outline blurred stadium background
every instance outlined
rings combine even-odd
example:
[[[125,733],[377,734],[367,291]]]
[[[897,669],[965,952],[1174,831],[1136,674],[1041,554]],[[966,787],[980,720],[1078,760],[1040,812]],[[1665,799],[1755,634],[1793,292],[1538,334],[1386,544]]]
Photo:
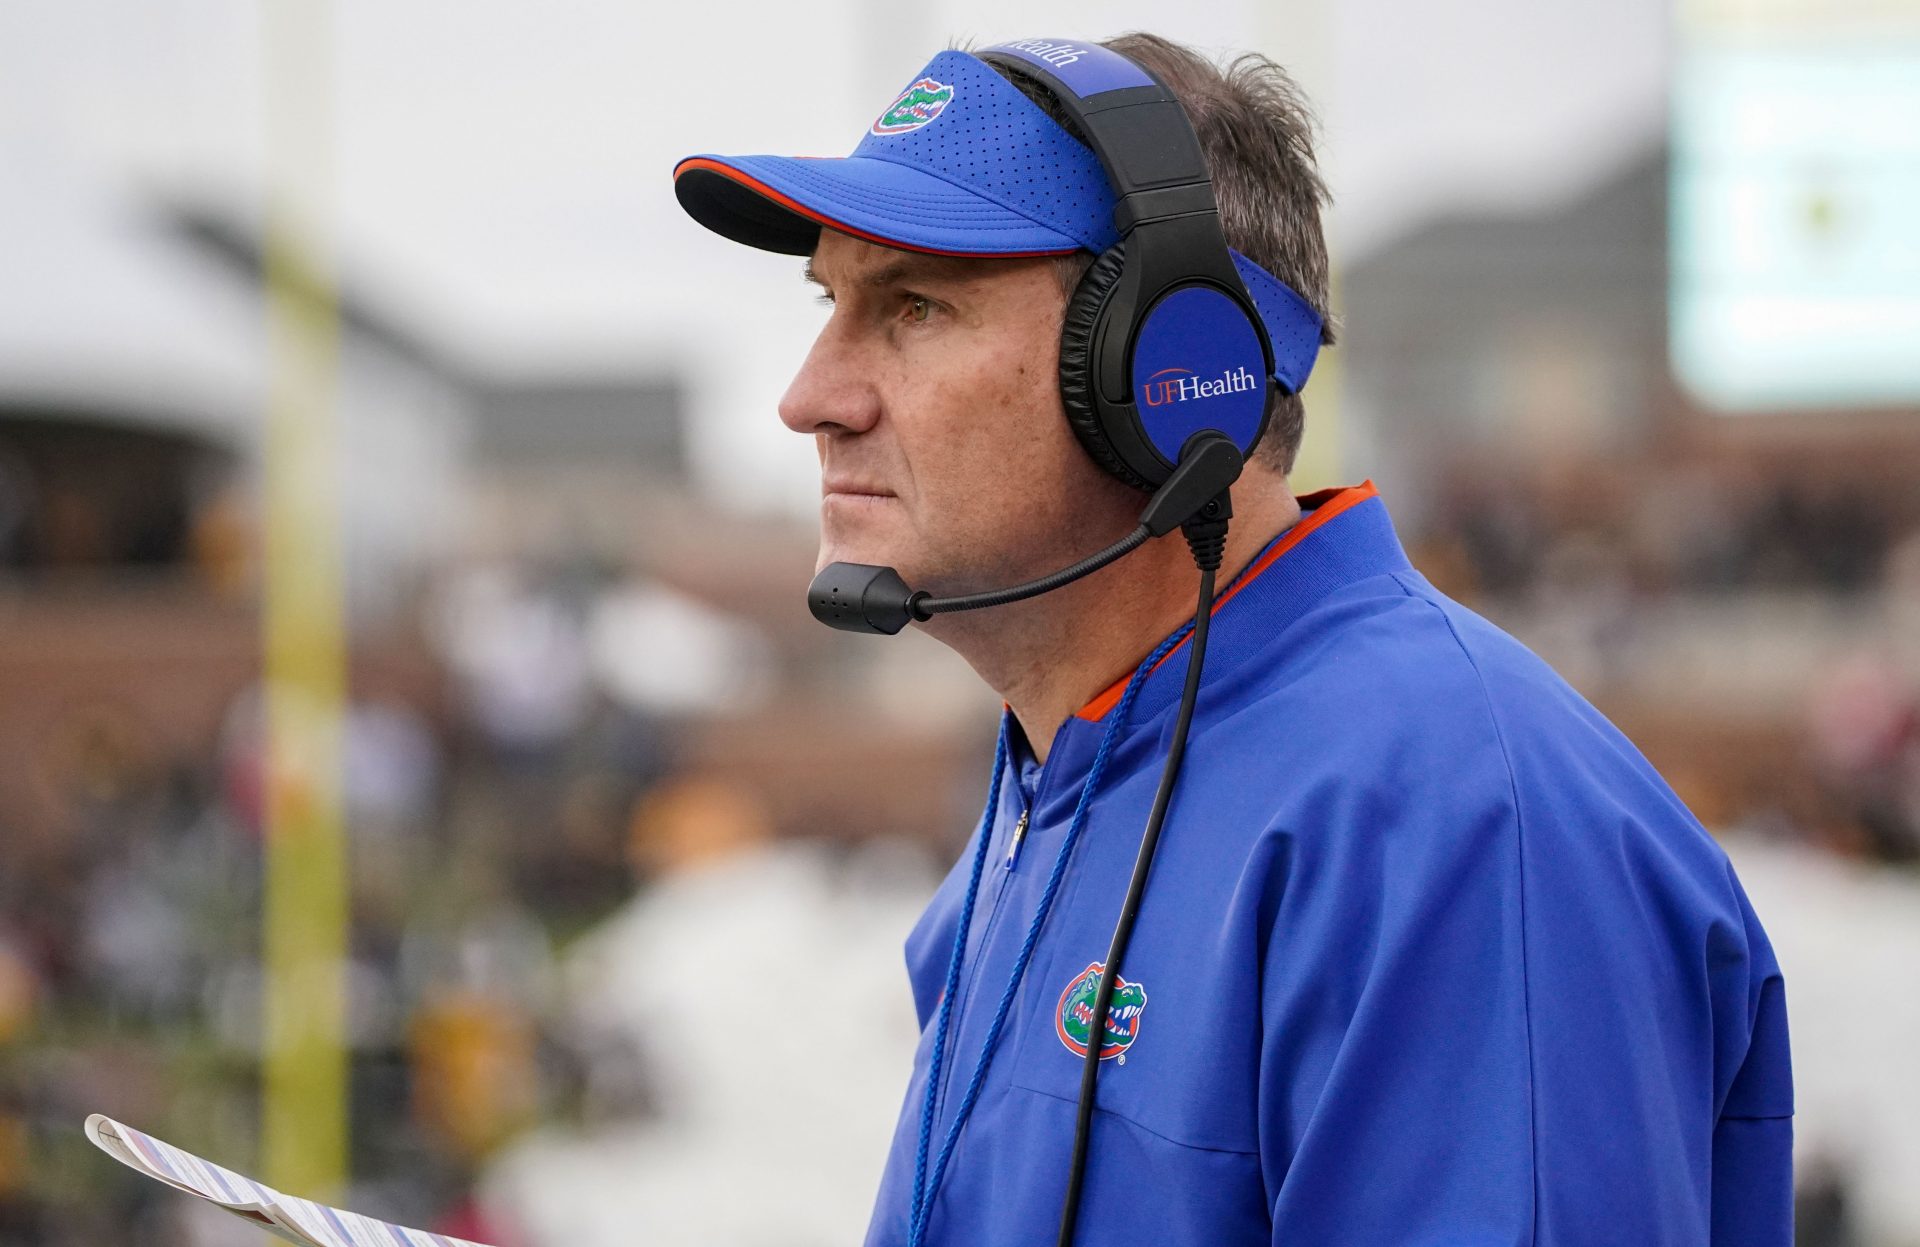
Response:
[[[819,320],[792,263],[720,243],[678,214],[667,170],[694,150],[842,153],[904,77],[950,39],[1154,29],[1213,49],[1260,49],[1295,70],[1323,113],[1343,340],[1312,384],[1301,488],[1376,478],[1421,569],[1539,650],[1629,733],[1732,852],[1787,970],[1799,1085],[1799,1241],[1809,1247],[1920,1245],[1920,5],[1908,0],[1629,0],[1606,6],[1368,0],[1101,6],[984,2],[661,5],[81,0],[0,6],[0,1242],[205,1247],[259,1238],[93,1154],[77,1129],[97,1109],[301,1192],[502,1246],[845,1244],[861,1232],[914,1038],[898,942],[975,816],[996,706],[958,661],[921,637],[866,644],[806,619],[815,485],[812,448],[777,425],[772,406]]]

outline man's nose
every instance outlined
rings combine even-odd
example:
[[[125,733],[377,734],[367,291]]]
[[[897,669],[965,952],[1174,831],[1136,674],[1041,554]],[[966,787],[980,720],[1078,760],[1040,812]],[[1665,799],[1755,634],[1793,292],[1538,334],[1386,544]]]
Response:
[[[879,398],[870,382],[870,372],[830,325],[820,334],[778,405],[779,415],[785,426],[805,434],[863,432],[872,427],[880,411]]]

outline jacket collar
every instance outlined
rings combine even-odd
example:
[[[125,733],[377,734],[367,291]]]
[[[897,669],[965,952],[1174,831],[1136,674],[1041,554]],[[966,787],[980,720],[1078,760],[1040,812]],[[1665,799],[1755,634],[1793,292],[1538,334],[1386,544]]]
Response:
[[[1369,480],[1359,485],[1325,490],[1299,497],[1303,517],[1267,545],[1219,594],[1214,605],[1204,681],[1209,685],[1230,678],[1233,671],[1265,649],[1267,643],[1330,594],[1344,586],[1372,576],[1411,568],[1374,483]],[[1085,770],[1131,675],[1131,669],[1085,705],[1059,729],[1048,755],[1042,805],[1073,797],[1071,777]],[[1136,741],[1135,726],[1148,724],[1177,701],[1185,676],[1189,645],[1184,639],[1147,675],[1120,735],[1122,755],[1150,746],[1157,732]]]
[[[1335,588],[1366,576],[1410,567],[1372,480],[1359,485],[1325,490],[1298,497],[1303,517],[1272,541],[1217,597],[1212,610],[1212,631],[1204,679],[1222,674],[1251,648],[1243,642],[1275,635]],[[1176,698],[1185,669],[1188,640],[1181,641],[1149,675],[1132,714],[1146,719],[1166,702],[1169,689]],[[1076,712],[1076,718],[1098,723],[1119,703],[1131,671]],[[1172,680],[1166,678],[1170,667],[1179,668]]]

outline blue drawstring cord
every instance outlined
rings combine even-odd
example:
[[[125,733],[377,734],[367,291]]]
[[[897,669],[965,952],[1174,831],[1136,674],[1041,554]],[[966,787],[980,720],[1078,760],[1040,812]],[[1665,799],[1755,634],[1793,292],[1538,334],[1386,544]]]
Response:
[[[931,1121],[937,1112],[938,1075],[943,1063],[951,1007],[956,990],[973,909],[996,819],[1000,793],[1009,750],[1007,716],[1003,714],[997,740],[993,774],[961,916],[942,993],[922,1112],[922,1123],[916,1153],[910,1225],[919,1224],[921,1200],[925,1185]]]
[[[937,1107],[936,1096],[945,1056],[947,1028],[988,845],[996,815],[1008,748],[1004,714],[986,812],[950,959],[929,1066],[918,1139],[908,1238],[909,1247],[920,1247],[936,1194],[959,1135],[974,1106],[990,1066],[1013,999],[1029,963],[1115,741],[1145,676],[1192,630],[1190,622],[1170,636],[1138,665],[1110,716],[1068,828],[983,1044],[974,1070],[930,1175],[926,1165]]]

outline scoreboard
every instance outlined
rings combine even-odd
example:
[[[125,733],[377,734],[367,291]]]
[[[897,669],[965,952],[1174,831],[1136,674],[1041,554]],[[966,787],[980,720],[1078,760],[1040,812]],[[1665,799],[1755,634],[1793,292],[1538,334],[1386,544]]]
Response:
[[[1678,6],[1671,125],[1669,344],[1675,374],[1701,404],[1723,412],[1920,407],[1920,0],[1683,0]]]

